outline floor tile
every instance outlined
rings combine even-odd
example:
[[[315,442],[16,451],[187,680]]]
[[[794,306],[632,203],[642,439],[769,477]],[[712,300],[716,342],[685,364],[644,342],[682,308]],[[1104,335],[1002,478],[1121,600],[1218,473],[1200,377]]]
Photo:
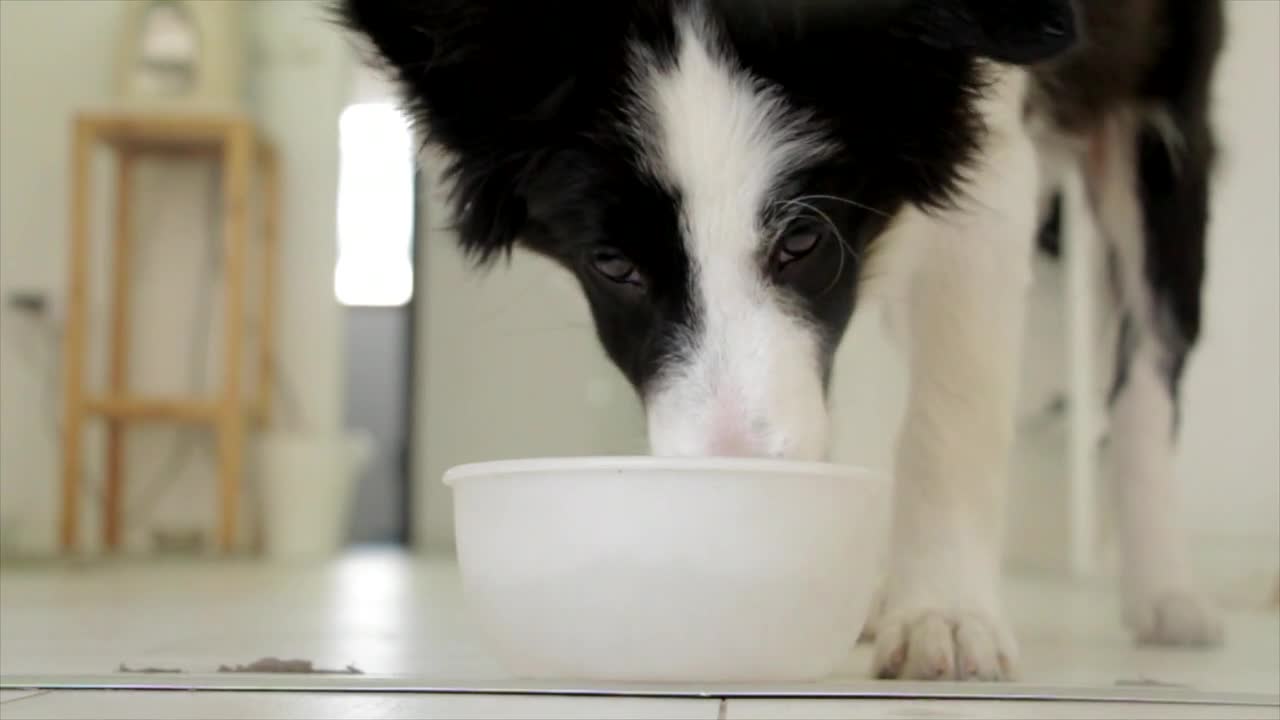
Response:
[[[311,660],[319,668],[355,666],[367,674],[411,678],[420,685],[445,683],[498,686],[511,680],[480,643],[466,612],[456,567],[450,558],[419,558],[403,554],[363,552],[323,565],[281,565],[244,560],[189,562],[118,562],[77,567],[5,568],[0,576],[0,675],[121,675],[119,669],[169,668],[195,674],[216,672],[220,665],[247,664],[264,657]],[[1228,641],[1222,648],[1201,652],[1135,647],[1119,621],[1118,604],[1111,586],[1012,577],[1007,600],[1022,647],[1021,679],[1032,684],[1110,687],[1130,683],[1169,684],[1207,692],[1280,693],[1280,612],[1236,611],[1224,615]],[[860,645],[832,680],[847,682],[867,679],[871,649]]]
[[[1014,701],[926,700],[747,700],[732,699],[727,702],[725,720],[824,720],[874,718],[946,720],[957,719],[1022,720],[1026,718],[1076,720],[1197,720],[1280,719],[1280,707],[1239,707],[1212,705]]]
[[[462,695],[429,695],[350,693],[108,691],[58,691],[5,706],[4,720],[77,719],[190,720],[209,718],[251,717],[260,720],[371,718],[414,718],[435,717],[465,720],[473,718],[542,718],[563,720],[590,719],[716,720],[719,710],[719,700],[688,700]]]
[[[0,704],[6,704],[11,702],[15,702],[20,700],[29,699],[44,693],[44,691],[38,690],[0,690]]]

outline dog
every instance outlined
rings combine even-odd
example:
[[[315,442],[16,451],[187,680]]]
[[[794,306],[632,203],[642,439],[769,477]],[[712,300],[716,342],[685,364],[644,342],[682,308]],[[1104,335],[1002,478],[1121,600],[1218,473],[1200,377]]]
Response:
[[[558,262],[581,283],[603,348],[641,396],[654,454],[823,459],[828,445],[827,395],[834,353],[855,310],[876,298],[909,363],[911,386],[897,450],[889,564],[875,633],[874,674],[883,678],[1000,680],[1015,675],[1018,650],[999,593],[1003,506],[1031,260],[1037,248],[1050,252],[1064,178],[1079,169],[1110,272],[1102,300],[1120,317],[1109,397],[1108,452],[1120,540],[1124,618],[1141,642],[1203,647],[1220,641],[1221,626],[1194,587],[1176,525],[1173,463],[1179,378],[1199,331],[1214,139],[1209,123],[1210,87],[1224,28],[1218,0],[344,0],[340,14],[398,79],[407,109],[449,160],[446,175],[461,248],[482,267],[520,246]]]

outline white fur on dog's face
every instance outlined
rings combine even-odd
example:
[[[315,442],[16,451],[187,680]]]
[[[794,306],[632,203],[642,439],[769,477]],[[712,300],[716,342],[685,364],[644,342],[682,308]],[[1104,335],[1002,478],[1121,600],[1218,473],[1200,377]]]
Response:
[[[658,455],[739,455],[818,459],[827,452],[828,413],[825,400],[821,333],[784,292],[769,282],[762,263],[774,241],[761,219],[787,174],[831,149],[809,117],[787,106],[776,92],[732,65],[717,49],[713,36],[695,17],[680,24],[675,65],[653,68],[637,82],[646,122],[640,131],[647,169],[681,199],[680,229],[690,264],[691,322],[670,359],[645,391],[651,449]]]

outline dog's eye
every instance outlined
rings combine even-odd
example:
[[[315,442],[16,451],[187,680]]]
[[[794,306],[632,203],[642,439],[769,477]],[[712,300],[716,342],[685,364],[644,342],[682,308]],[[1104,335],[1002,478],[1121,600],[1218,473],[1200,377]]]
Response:
[[[595,270],[609,280],[615,283],[642,286],[643,280],[635,264],[616,250],[605,248],[600,248],[592,252],[591,263]]]
[[[780,270],[812,253],[818,246],[821,240],[820,234],[816,232],[798,232],[787,236],[780,241],[775,248],[773,261],[776,269]]]

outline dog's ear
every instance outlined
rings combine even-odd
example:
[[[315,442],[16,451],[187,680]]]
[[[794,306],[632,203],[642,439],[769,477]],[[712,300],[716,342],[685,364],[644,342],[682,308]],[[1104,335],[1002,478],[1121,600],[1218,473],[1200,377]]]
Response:
[[[1071,49],[1077,40],[1077,15],[1073,0],[911,0],[911,27],[921,40],[938,47],[966,51],[1001,62],[1026,65],[1049,60]]]
[[[586,120],[593,69],[590,59],[602,49],[602,36],[610,30],[607,8],[620,4],[610,0],[557,0],[551,3],[522,0],[335,0],[341,22],[368,40],[377,57],[398,81],[405,105],[427,140],[445,149],[449,162],[445,175],[451,186],[451,202],[462,248],[481,263],[506,253],[519,237],[525,221],[525,204],[520,192],[541,159],[577,122]],[[600,34],[582,33],[587,27]]]

